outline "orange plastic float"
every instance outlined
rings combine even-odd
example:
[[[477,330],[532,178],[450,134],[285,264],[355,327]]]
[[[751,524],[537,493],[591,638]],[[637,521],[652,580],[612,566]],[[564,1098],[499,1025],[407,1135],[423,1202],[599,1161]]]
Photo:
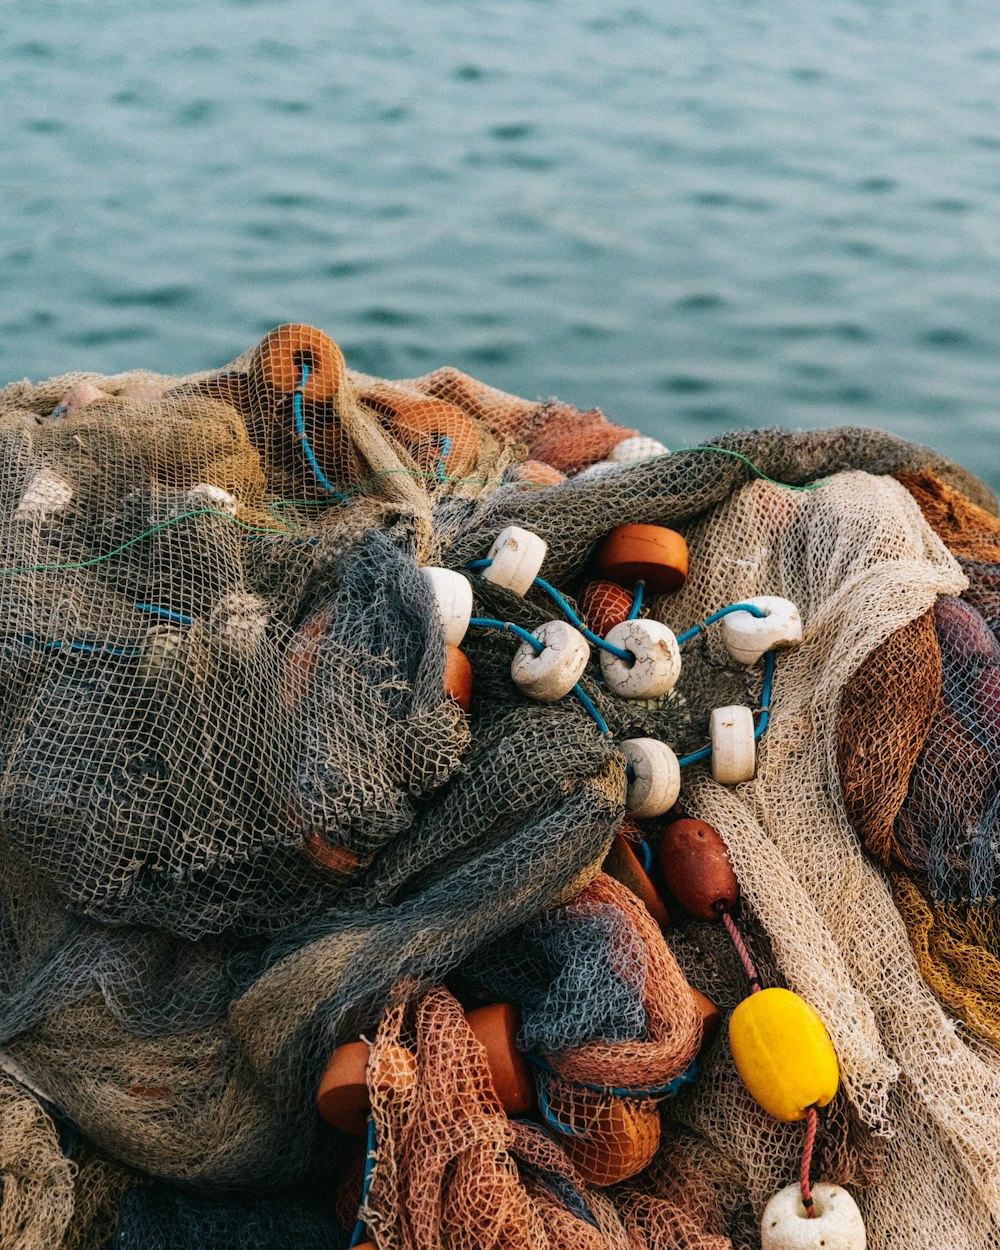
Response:
[[[612,530],[601,543],[596,554],[596,567],[601,577],[631,588],[642,579],[648,591],[655,593],[676,590],[685,582],[688,572],[688,552],[686,542],[680,534],[661,526],[641,524],[627,524]]]
[[[333,612],[329,609],[324,609],[311,616],[296,633],[289,646],[282,669],[280,688],[280,699],[285,711],[293,711],[304,697],[317,664],[320,650],[333,618]]]
[[[466,1022],[485,1051],[495,1092],[508,1116],[522,1115],[531,1108],[534,1098],[534,1084],[530,1070],[517,1048],[516,1040],[520,1022],[517,1010],[512,1004],[502,1002],[467,1012]],[[371,1048],[366,1041],[345,1043],[334,1050],[321,1080],[317,1096],[318,1110],[323,1119],[343,1132],[356,1136],[365,1135],[370,1107],[367,1072]],[[404,1093],[413,1088],[417,1080],[417,1059],[405,1046],[393,1045],[382,1052],[379,1067],[380,1077],[393,1092]]]
[[[327,1122],[344,1132],[356,1136],[365,1136],[370,1106],[367,1073],[371,1048],[366,1041],[345,1043],[335,1049],[323,1075],[317,1095],[318,1112]],[[403,1094],[414,1087],[417,1077],[417,1058],[403,1046],[391,1045],[383,1054],[380,1070],[388,1075],[387,1088]]]
[[[283,395],[293,394],[301,380],[303,363],[308,367],[309,373],[302,392],[304,403],[329,404],[336,400],[346,378],[346,367],[343,355],[336,343],[320,330],[310,325],[289,323],[277,327],[269,332],[254,351],[249,371],[251,382]]]
[[[527,460],[516,465],[510,470],[509,479],[512,483],[540,486],[555,485],[566,480],[566,475],[559,470],[550,465],[538,460]]]
[[[301,848],[304,855],[314,866],[339,875],[350,875],[360,867],[361,861],[355,853],[346,848],[329,842],[320,833],[312,832],[307,835]]]
[[[562,1083],[553,1082],[549,1098],[550,1110],[559,1121],[580,1131],[579,1135],[559,1134],[557,1139],[568,1157],[586,1182],[597,1187],[614,1185],[636,1174],[648,1165],[656,1153],[660,1142],[660,1117],[656,1102],[621,1097],[573,1087],[563,1088]]]
[[[625,824],[616,836],[602,866],[602,870],[625,886],[640,899],[661,929],[666,929],[670,923],[669,914],[653,884],[633,850],[625,831],[632,828],[638,836],[639,830]]]
[[[473,469],[479,453],[479,435],[475,424],[461,408],[444,400],[424,397],[387,385],[379,385],[364,392],[358,397],[361,403],[386,420],[392,433],[402,442],[422,470],[436,476],[459,477]]]
[[[718,1033],[721,1027],[722,1020],[720,1010],[709,998],[694,987],[689,985],[690,992],[700,1012],[702,1020],[702,1039],[698,1053],[699,1057]]]
[[[338,1046],[334,1051],[323,1075],[317,1095],[317,1103],[320,1115],[330,1124],[346,1133],[362,1137],[366,1132],[370,1102],[366,1077],[370,1051],[369,1043],[358,1041]]]
[[[508,1115],[516,1116],[525,1114],[532,1106],[534,1099],[534,1083],[530,1070],[517,1048],[516,1040],[520,1022],[517,1010],[511,1003],[500,1003],[476,1009],[466,1014],[466,1021],[475,1036],[485,1049],[495,1092]]]
[[[699,819],[683,818],[668,825],[663,834],[659,849],[660,863],[667,886],[679,903],[694,916],[704,920],[718,919],[723,912],[731,911],[739,899],[739,887],[725,843],[714,827]]]
[[[592,631],[603,638],[613,628],[628,619],[632,606],[633,596],[631,592],[614,582],[603,580],[595,580],[586,585],[580,595],[579,604],[580,614]]]
[[[446,647],[446,656],[444,674],[445,695],[454,700],[464,712],[468,713],[471,707],[472,685],[473,676],[471,664],[468,659],[458,647],[448,643]]]

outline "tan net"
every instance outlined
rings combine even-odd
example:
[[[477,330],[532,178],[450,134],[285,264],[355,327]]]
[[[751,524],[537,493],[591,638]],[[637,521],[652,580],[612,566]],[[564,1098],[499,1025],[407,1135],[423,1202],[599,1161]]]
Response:
[[[622,819],[628,783],[622,738],[656,737],[685,759],[681,803],[722,833],[744,894],[739,923],[765,982],[796,989],[820,1011],[836,1046],[843,1085],[819,1124],[815,1175],[854,1187],[873,1249],[975,1250],[1000,1246],[1000,1063],[995,1046],[995,818],[999,521],[983,484],[931,452],[874,430],[740,431],[706,446],[559,480],[605,457],[630,431],[562,404],[509,397],[450,369],[398,383],[352,373],[333,341],[310,326],[283,326],[225,369],[190,377],[77,374],[0,390],[0,850],[0,1041],[13,1072],[0,1117],[9,1150],[0,1213],[26,1246],[246,1250],[346,1245],[345,1212],[362,1205],[369,1237],[380,1247],[754,1247],[763,1204],[797,1175],[802,1128],[773,1121],[742,1088],[722,1038],[691,1064],[700,1036],[687,980],[729,1014],[748,987],[726,931],[674,907],[666,943],[644,907],[598,872]],[[474,625],[461,644],[474,672],[469,716],[445,693],[446,644],[423,565],[442,565],[469,577],[477,618],[533,629],[564,611],[540,586],[520,599],[475,571],[504,527],[524,526],[549,544],[542,574],[574,608],[595,576],[593,552],[616,525],[669,525],[688,540],[691,576],[676,594],[647,595],[642,611],[680,633],[746,596],[782,595],[796,602],[805,625],[802,645],[779,656],[754,780],[731,789],[715,783],[703,751],[713,708],[762,702],[762,667],[733,664],[714,626],[691,636],[671,695],[633,702],[612,693],[592,656],[575,695],[537,704],[512,685],[510,632]],[[554,1118],[590,1133],[561,1133],[539,1105],[520,1119],[504,1114],[462,1007],[503,998],[515,1003]],[[375,1040],[368,1075],[376,1137],[366,1196],[358,1144],[319,1121],[314,1096],[331,1050],[363,1033]],[[619,1153],[587,1149],[601,1135],[627,1142],[639,1169],[611,1185]],[[655,852],[661,821],[641,829]]]

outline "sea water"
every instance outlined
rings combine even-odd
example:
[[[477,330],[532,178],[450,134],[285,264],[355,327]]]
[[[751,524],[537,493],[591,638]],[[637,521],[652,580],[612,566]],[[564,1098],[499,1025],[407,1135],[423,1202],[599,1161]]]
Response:
[[[341,343],[351,366],[386,376],[409,377],[447,363],[528,398],[555,396],[639,427],[673,446],[691,445],[735,426],[873,424],[932,445],[1000,487],[1000,10],[992,0],[638,0],[6,0],[1,9],[0,381],[87,369],[109,372],[140,366],[176,373],[222,365],[283,320],[317,323]]]

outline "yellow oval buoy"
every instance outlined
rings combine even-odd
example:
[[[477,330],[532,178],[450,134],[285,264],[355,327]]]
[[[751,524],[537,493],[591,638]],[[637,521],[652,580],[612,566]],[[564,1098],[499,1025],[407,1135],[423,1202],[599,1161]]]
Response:
[[[743,1082],[758,1104],[777,1119],[791,1121],[803,1119],[810,1105],[826,1106],[838,1091],[839,1073],[835,1050],[821,1018],[807,1002],[790,990],[769,987],[743,1000],[734,1011],[729,1021],[729,1038],[732,1055]]]

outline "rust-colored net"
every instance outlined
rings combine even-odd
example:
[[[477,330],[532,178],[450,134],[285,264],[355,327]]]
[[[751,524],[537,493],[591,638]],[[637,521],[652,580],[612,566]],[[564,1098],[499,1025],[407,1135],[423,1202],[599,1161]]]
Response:
[[[0,1244],[30,1250],[274,1250],[298,1247],[579,1247],[596,1250],[753,1249],[764,1204],[798,1175],[802,1126],[773,1121],[741,1085],[723,1035],[704,1046],[692,985],[728,1016],[748,990],[745,971],[725,930],[674,905],[665,935],[644,905],[599,870],[621,825],[630,778],[620,741],[654,737],[682,758],[682,806],[720,830],[741,886],[740,931],[764,982],[800,992],[820,1013],[837,1049],[842,1088],[819,1119],[814,1175],[852,1187],[873,1250],[986,1250],[1000,1246],[1000,1073],[996,1020],[1000,525],[986,487],[929,450],[873,430],[740,431],[703,446],[619,464],[616,451],[633,433],[595,412],[510,396],[448,368],[401,382],[353,373],[333,340],[312,326],[280,326],[227,367],[192,376],[74,374],[0,389],[0,1147]],[[442,566],[467,578],[477,619],[532,630],[563,613],[621,613],[622,597],[587,601],[597,547],[612,528],[630,523],[672,527],[687,540],[691,573],[679,591],[646,594],[640,614],[686,636],[681,677],[670,695],[634,701],[613,692],[592,653],[573,693],[552,703],[532,701],[511,682],[512,631],[475,624],[461,644],[474,674],[468,715],[444,685],[448,649],[425,566]],[[773,680],[730,659],[716,627],[695,628],[724,606],[764,594],[794,600],[805,624],[801,646],[778,654]],[[372,1144],[323,1123],[315,1096],[332,1051],[365,1035],[373,1044],[360,1088],[371,1104]],[[517,1048],[536,1101],[506,1113],[470,1015],[497,1001],[519,1008]],[[756,710],[755,778],[732,788],[714,781],[706,751],[711,710],[735,704]],[[520,598],[479,575],[494,539],[513,524],[546,541],[543,579]],[[653,884],[662,820],[631,834],[651,851]]]

